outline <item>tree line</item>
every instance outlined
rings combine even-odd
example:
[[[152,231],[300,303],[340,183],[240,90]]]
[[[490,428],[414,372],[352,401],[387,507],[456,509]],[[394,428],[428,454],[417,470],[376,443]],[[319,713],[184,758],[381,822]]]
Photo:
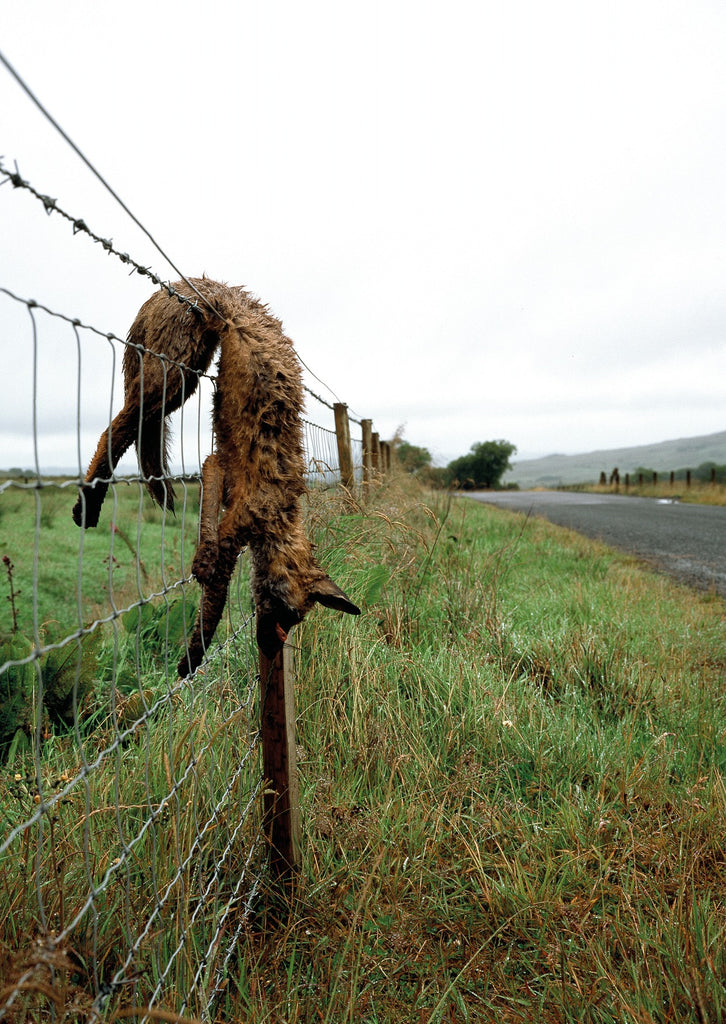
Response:
[[[472,490],[501,488],[503,475],[511,466],[510,460],[517,450],[515,445],[505,440],[493,440],[473,443],[468,453],[453,460],[444,467],[434,467],[431,454],[427,448],[409,443],[399,437],[395,438],[393,444],[399,464],[403,470],[417,476],[434,487]]]

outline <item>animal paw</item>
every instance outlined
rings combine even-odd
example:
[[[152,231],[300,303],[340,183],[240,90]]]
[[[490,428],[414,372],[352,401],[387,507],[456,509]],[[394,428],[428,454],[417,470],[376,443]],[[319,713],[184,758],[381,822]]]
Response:
[[[100,516],[100,505],[91,491],[86,493],[94,497],[86,497],[85,501],[80,494],[72,510],[72,517],[77,526],[89,528],[97,527]]]
[[[214,576],[218,563],[219,549],[216,543],[209,541],[204,541],[200,543],[195,554],[192,565],[192,574],[200,583],[209,583]]]

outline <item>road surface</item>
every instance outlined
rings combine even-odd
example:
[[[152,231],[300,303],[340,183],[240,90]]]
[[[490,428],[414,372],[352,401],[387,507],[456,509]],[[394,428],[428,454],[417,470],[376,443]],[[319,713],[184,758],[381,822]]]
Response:
[[[680,582],[705,590],[714,590],[726,598],[726,507],[686,504],[665,500],[609,495],[552,491],[504,491],[500,492],[471,492],[467,495],[476,500],[527,514],[536,515],[637,556],[655,568],[674,577]]]

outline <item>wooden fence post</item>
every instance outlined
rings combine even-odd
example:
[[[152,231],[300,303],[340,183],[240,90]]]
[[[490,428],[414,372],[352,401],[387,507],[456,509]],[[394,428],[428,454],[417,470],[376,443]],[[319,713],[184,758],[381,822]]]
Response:
[[[294,678],[292,649],[287,643],[272,661],[259,651],[260,682],[261,734],[263,758],[263,775],[267,783],[264,799],[264,829],[269,845],[269,862],[272,875],[277,878],[288,878],[301,867],[301,837],[295,727]]]
[[[381,456],[381,467],[384,474],[390,472],[391,465],[390,448],[389,442],[383,441],[380,442]]]
[[[691,486],[691,471],[689,468],[686,472],[686,486],[689,490]]]
[[[342,485],[350,490],[353,486],[354,479],[353,462],[351,452],[350,432],[347,411],[347,405],[343,403],[334,403],[335,425]]]
[[[381,475],[381,456],[380,437],[377,432],[372,432],[372,449],[371,453],[372,457],[372,465],[374,473],[377,475]]]
[[[364,492],[367,492],[371,482],[373,469],[372,452],[372,419],[361,419],[362,437],[363,477]]]

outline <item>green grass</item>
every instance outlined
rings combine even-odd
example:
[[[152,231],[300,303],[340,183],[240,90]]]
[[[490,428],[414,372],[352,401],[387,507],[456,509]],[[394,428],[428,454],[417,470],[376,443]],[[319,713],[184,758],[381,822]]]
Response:
[[[309,512],[321,562],[364,611],[358,620],[315,610],[297,632],[297,713],[304,847],[302,872],[287,899],[265,887],[227,965],[223,993],[213,1006],[213,1020],[264,1022],[504,1021],[509,1022],[713,1022],[726,1019],[726,742],[724,603],[716,596],[689,592],[605,547],[545,523],[442,495],[426,495],[396,481],[378,489],[368,505],[347,512],[327,495],[313,495]],[[131,768],[149,766],[122,796],[129,815],[163,785],[165,752],[174,778],[191,750],[207,744],[197,813],[180,801],[138,860],[124,867],[118,907],[128,907],[127,890],[139,921],[152,901],[148,863],[161,887],[191,846],[194,820],[212,806],[254,723],[233,716],[235,673],[230,665],[208,678],[210,695],[192,692],[122,754]],[[210,838],[178,888],[176,909],[150,943],[145,968],[150,979],[190,918],[218,849]],[[227,872],[215,888],[217,903],[190,927],[194,945],[171,977],[159,1004],[174,1012],[233,881]],[[34,909],[33,844],[23,863],[3,866],[0,919],[9,913],[25,935]],[[73,737],[48,738],[43,753],[51,783],[79,760]],[[119,829],[110,810],[93,845],[99,871]],[[0,794],[7,815],[19,784],[32,791],[14,763]],[[111,959],[119,922],[103,908],[101,947]],[[113,808],[113,772],[92,800]],[[142,555],[152,569],[158,537]],[[76,968],[74,992],[81,1001],[82,973]],[[83,861],[69,870],[85,883]]]
[[[178,486],[177,515],[164,517],[138,484],[121,481],[111,490],[103,507],[98,528],[82,532],[71,521],[71,510],[76,497],[76,487],[59,482],[28,490],[10,486],[0,493],[0,557],[7,556],[13,564],[14,590],[23,598],[17,602],[19,632],[32,637],[36,624],[41,637],[50,629],[65,635],[67,631],[88,625],[94,619],[108,617],[115,606],[120,608],[158,592],[188,574],[196,540],[198,485]],[[12,628],[10,603],[3,600],[0,615],[0,634],[7,634]]]
[[[436,521],[417,503],[337,523],[335,542],[358,568],[360,597],[379,564],[390,574],[381,596],[360,622],[332,623],[321,615],[305,625],[299,698],[306,866],[286,927],[250,936],[241,988],[250,1019],[385,1021],[403,1020],[612,1021],[720,1020],[726,1007],[724,939],[726,711],[722,691],[726,649],[723,602],[679,589],[626,559],[571,533],[462,501],[434,500]]]

